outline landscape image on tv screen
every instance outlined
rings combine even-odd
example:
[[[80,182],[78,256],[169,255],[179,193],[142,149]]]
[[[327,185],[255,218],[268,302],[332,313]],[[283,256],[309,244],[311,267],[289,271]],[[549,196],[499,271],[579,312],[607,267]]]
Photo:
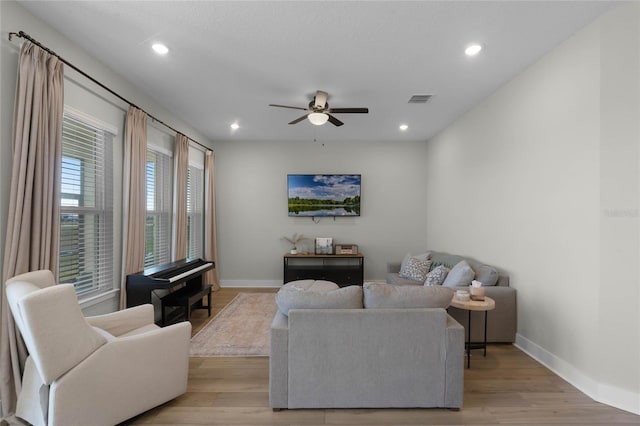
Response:
[[[319,217],[326,216],[360,216],[360,203],[361,175],[347,174],[289,174],[288,179],[288,216],[295,216]]]

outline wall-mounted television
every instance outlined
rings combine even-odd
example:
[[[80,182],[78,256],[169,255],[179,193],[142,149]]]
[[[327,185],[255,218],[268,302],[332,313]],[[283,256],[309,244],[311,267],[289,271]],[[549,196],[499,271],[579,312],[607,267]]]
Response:
[[[357,174],[289,174],[287,178],[288,194],[288,217],[313,217],[360,216],[361,175]]]

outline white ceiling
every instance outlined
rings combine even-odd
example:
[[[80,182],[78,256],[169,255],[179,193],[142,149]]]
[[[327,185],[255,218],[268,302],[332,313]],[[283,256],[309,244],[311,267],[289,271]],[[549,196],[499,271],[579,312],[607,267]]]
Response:
[[[182,119],[213,140],[340,140],[427,140],[567,38],[616,4],[609,1],[236,1],[74,1],[20,1],[23,6],[89,52]],[[267,106],[272,103],[305,107],[317,89],[327,91],[331,107],[369,107],[370,114],[336,114],[346,125],[337,128],[329,123],[317,128],[305,120],[295,125],[286,125],[304,112]],[[467,58],[462,51],[471,42],[479,42],[485,47],[478,57]],[[170,47],[169,55],[159,58],[149,47],[158,40]],[[427,104],[407,104],[413,94],[434,94]],[[397,130],[401,122],[410,125],[406,133]],[[241,128],[231,132],[229,125],[237,120]],[[64,56],[64,52],[40,39],[48,47]],[[13,28],[9,31],[30,31],[26,28]]]

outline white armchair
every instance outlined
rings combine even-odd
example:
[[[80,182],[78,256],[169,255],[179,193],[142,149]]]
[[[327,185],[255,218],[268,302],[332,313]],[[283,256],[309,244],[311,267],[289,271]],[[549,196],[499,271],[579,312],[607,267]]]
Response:
[[[191,323],[185,322],[162,328],[155,325],[153,305],[143,305],[110,314],[86,318],[82,315],[73,286],[69,284],[56,285],[51,271],[36,271],[16,276],[6,282],[6,293],[9,306],[29,352],[22,379],[22,389],[18,397],[16,415],[34,425],[115,425],[185,393],[187,388],[189,343],[191,334]]]

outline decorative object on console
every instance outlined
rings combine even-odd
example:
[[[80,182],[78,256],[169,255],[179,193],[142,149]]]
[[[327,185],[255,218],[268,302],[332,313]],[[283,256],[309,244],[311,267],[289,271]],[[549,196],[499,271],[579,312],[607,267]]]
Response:
[[[335,249],[335,254],[337,255],[354,254],[358,254],[358,246],[354,244],[336,244]]]
[[[315,254],[333,254],[333,238],[329,237],[319,237],[315,239]]]
[[[297,244],[302,241],[308,239],[308,238],[303,236],[302,234],[299,235],[295,232],[291,238],[287,237],[283,237],[281,238],[289,242],[293,246],[290,251],[291,254],[297,254]]]
[[[287,178],[288,210],[288,217],[331,217],[360,216],[360,204],[361,174],[289,174]]]

